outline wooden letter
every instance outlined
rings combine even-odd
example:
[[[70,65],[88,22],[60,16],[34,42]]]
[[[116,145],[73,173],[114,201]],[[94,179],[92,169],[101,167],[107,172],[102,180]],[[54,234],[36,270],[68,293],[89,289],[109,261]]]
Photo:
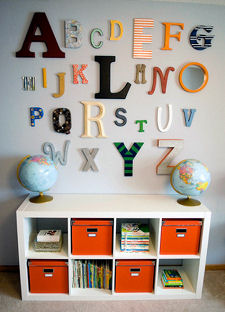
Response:
[[[124,176],[133,176],[133,160],[141,148],[144,143],[140,142],[137,142],[133,143],[133,144],[129,151],[127,149],[124,144],[125,143],[119,142],[118,143],[114,143],[115,146],[123,158],[124,160]]]
[[[156,173],[159,175],[170,175],[174,167],[175,166],[171,166],[170,164],[173,160],[180,152],[183,149],[184,145],[184,141],[181,139],[159,139],[158,141],[157,139],[158,147],[170,148],[169,149],[169,150],[159,163],[157,164],[156,169]]]
[[[57,98],[60,97],[64,94],[65,82],[64,77],[66,73],[58,73],[57,75],[59,79],[59,93],[55,93],[54,92],[53,97]]]
[[[120,111],[124,113],[127,113],[126,109],[122,108],[118,108],[115,113],[115,116],[123,121],[120,123],[119,122],[115,120],[114,123],[118,126],[120,127],[125,125],[127,122],[127,118],[123,115],[120,114]]]
[[[46,14],[41,12],[36,12],[38,13],[34,13],[33,18],[30,25],[21,49],[20,51],[16,52],[16,57],[30,57],[34,58],[35,57],[35,53],[30,51],[30,47],[32,42],[43,42],[45,43],[47,48],[47,52],[43,52],[42,56],[45,58],[65,58],[65,53],[61,51],[59,47],[55,37],[48,20]],[[35,35],[37,28],[39,28],[41,33],[41,35]]]
[[[141,73],[142,77],[142,79],[141,83],[144,84],[147,82],[145,78],[145,73],[146,65],[144,64],[137,64],[136,67],[136,78],[134,82],[137,84],[140,84],[139,77],[139,73]]]
[[[81,151],[86,159],[86,163],[83,168],[82,171],[89,171],[87,170],[91,169],[96,172],[97,170],[98,172],[98,169],[94,161],[94,157],[95,157],[99,149],[98,148],[94,148],[91,150],[90,150],[87,148],[81,148]]]
[[[120,40],[123,34],[123,25],[120,21],[116,20],[112,20],[110,21],[111,23],[111,33],[110,40]],[[115,38],[114,32],[115,28],[115,24],[117,24],[120,30],[120,34],[116,37]]]
[[[152,57],[152,50],[143,50],[143,43],[152,43],[152,35],[148,35],[144,33],[144,29],[149,28],[153,28],[154,26],[154,21],[151,19],[135,18],[134,21],[134,29],[133,48],[133,58],[146,59],[151,59]]]
[[[169,114],[167,126],[164,128],[162,127],[161,122],[161,118],[162,108],[160,107],[158,107],[157,118],[157,122],[159,131],[163,132],[167,132],[170,128],[172,123],[172,116],[173,114],[172,109],[172,105],[170,104],[168,104],[168,108]]]
[[[82,84],[87,84],[88,82],[88,81],[84,75],[83,73],[83,69],[84,70],[89,66],[86,64],[82,64],[80,69],[78,71],[78,64],[74,64],[76,65],[73,65],[73,77],[74,75],[73,83],[75,84],[79,84],[78,77],[79,76],[80,76],[82,80]]]
[[[111,93],[110,86],[110,67],[112,62],[115,62],[115,56],[95,56],[95,61],[99,63],[100,65],[100,92],[95,94],[95,98],[114,99],[125,99],[129,90],[131,86],[131,84],[130,83],[126,83],[125,87],[120,91],[116,93]]]
[[[189,109],[183,109],[184,117],[185,119],[185,123],[186,127],[190,127],[192,123],[193,118],[196,111],[196,109],[192,109],[188,110]],[[188,118],[188,111],[190,111],[189,116]]]
[[[164,47],[160,49],[163,50],[171,50],[173,49],[169,47],[170,38],[176,38],[179,42],[181,37],[181,32],[179,32],[176,34],[172,34],[170,33],[170,29],[171,25],[174,26],[178,26],[183,30],[184,28],[184,24],[182,23],[162,23],[165,27],[165,38]]]
[[[106,137],[103,126],[102,120],[101,120],[104,116],[105,112],[105,108],[103,104],[99,102],[89,102],[83,101],[80,103],[84,105],[84,134],[80,136],[84,138],[89,138],[93,137],[91,134],[91,130],[90,125],[91,127],[91,121],[96,122],[98,128],[99,134],[97,137],[100,138],[104,138]],[[91,107],[93,106],[97,106],[99,109],[99,115],[98,115],[95,117],[91,117]]]
[[[98,45],[96,44],[95,44],[94,40],[94,36],[95,32],[97,32],[101,35],[99,36],[103,36],[103,33],[101,29],[96,28],[92,30],[90,37],[91,44],[94,48],[98,49],[102,47],[103,43],[101,40]]]
[[[160,68],[158,67],[154,67],[153,70],[153,80],[152,89],[147,93],[151,95],[154,93],[156,86],[157,73],[158,73],[160,78],[161,84],[162,93],[166,93],[167,82],[169,73],[170,71],[174,71],[176,69],[173,67],[168,67],[164,76]]]

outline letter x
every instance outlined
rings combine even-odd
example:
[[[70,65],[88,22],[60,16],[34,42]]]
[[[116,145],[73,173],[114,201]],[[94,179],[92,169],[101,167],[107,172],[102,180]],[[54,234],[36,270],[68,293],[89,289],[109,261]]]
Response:
[[[89,171],[87,170],[92,169],[94,171],[98,171],[98,169],[94,161],[94,159],[99,149],[97,148],[93,148],[92,151],[87,148],[81,148],[81,150],[85,157],[87,161],[82,170],[83,171]]]

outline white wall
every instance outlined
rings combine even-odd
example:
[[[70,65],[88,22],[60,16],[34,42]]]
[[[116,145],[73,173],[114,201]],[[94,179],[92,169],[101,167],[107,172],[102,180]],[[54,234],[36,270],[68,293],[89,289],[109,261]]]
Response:
[[[173,163],[186,158],[197,158],[207,165],[212,175],[212,182],[206,193],[199,199],[212,210],[212,222],[207,264],[225,263],[225,255],[224,242],[225,238],[224,195],[225,170],[224,157],[224,118],[225,114],[224,101],[224,6],[140,1],[125,0],[121,1],[89,0],[42,1],[26,0],[16,1],[0,1],[0,42],[1,98],[0,131],[1,135],[0,168],[0,264],[17,264],[17,254],[15,212],[27,192],[18,183],[16,177],[16,168],[20,159],[28,154],[32,155],[42,153],[43,142],[52,142],[56,149],[62,151],[65,140],[71,140],[67,166],[59,166],[59,179],[51,191],[57,193],[108,193],[175,194],[169,183],[169,176],[156,175],[155,171],[156,165],[165,153],[164,149],[157,148],[156,139],[184,139],[184,149]],[[16,58],[15,54],[21,47],[34,12],[45,12],[61,49],[66,53],[66,59],[47,59],[40,57],[45,45],[33,42],[30,49],[36,52],[36,58]],[[113,92],[119,91],[126,82],[130,82],[132,86],[125,100],[95,99],[93,95],[99,91],[99,64],[93,60],[95,55],[116,55],[116,62],[111,64],[111,88]],[[106,113],[103,123],[108,138],[102,139],[95,138],[85,139],[80,137],[83,132],[83,106],[79,101],[100,101],[105,105]],[[153,52],[152,60],[132,59],[133,27],[133,18],[153,18],[155,22],[154,29],[149,32],[153,35],[153,42],[149,47]],[[187,62],[199,62],[205,65],[209,73],[209,82],[203,90],[193,94],[186,92],[180,87],[178,77],[181,69]],[[128,148],[136,141],[145,143],[134,161],[134,177],[123,177],[123,160],[112,143],[122,141]],[[188,40],[191,31],[196,25],[214,25],[215,37],[212,42],[212,47],[200,52],[191,47]],[[77,19],[83,26],[83,43],[81,48],[74,50],[64,48],[64,23],[65,19]],[[70,135],[58,134],[54,131],[51,119],[52,110],[61,107],[67,107],[72,113],[72,127]],[[161,51],[164,40],[164,30],[162,22],[185,23],[180,42],[173,38],[170,42],[173,51]],[[166,95],[162,93],[159,83],[153,95],[147,94],[152,85],[152,72],[154,66],[158,66],[164,72],[167,67],[172,66],[177,70],[169,75]],[[165,115],[168,103],[173,105],[173,122],[169,131],[164,134],[157,129],[156,117],[157,106],[161,106]],[[100,172],[81,172],[84,161],[79,149],[84,148],[100,148],[95,160]],[[87,85],[73,85],[72,80],[72,64],[85,64],[89,64],[85,74],[89,81]],[[124,28],[124,35],[120,41],[110,41],[110,19],[122,21]],[[93,49],[89,40],[91,29],[98,27],[104,31],[104,43],[102,49]],[[44,108],[44,116],[32,129],[29,119],[29,109],[32,105]],[[136,64],[145,63],[147,84],[138,86],[134,82]],[[123,106],[127,111],[128,125],[119,128],[114,124],[115,110]],[[65,94],[57,100],[51,96],[59,89],[56,74],[60,72],[66,72]],[[33,92],[22,91],[22,81],[21,76],[36,76],[37,90]],[[191,128],[185,127],[182,108],[197,108]],[[144,133],[138,133],[137,119],[148,119],[148,124]],[[47,68],[47,89],[42,88],[42,66]],[[93,134],[97,133],[93,125]],[[181,29],[175,27],[174,32]]]

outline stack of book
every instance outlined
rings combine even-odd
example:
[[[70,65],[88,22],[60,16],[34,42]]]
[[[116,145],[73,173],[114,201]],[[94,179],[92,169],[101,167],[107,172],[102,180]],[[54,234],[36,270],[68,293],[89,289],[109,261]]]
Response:
[[[149,250],[150,236],[149,230],[149,226],[147,224],[133,223],[124,223],[122,224],[121,225],[121,251],[126,252],[148,252]]]
[[[179,272],[175,269],[167,270],[169,269],[164,269],[162,273],[162,277],[161,278],[162,284],[164,288],[183,288],[183,281]]]
[[[107,290],[112,289],[112,274],[111,263],[107,260],[74,260],[73,263],[73,280],[72,287],[75,288],[90,288],[109,289]]]
[[[33,247],[35,251],[40,252],[56,252],[61,250],[62,244],[62,234],[61,230],[40,230],[36,236],[33,242]]]

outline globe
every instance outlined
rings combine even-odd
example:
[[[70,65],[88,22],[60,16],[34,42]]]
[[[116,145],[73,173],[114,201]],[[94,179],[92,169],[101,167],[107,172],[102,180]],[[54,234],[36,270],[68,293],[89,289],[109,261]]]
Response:
[[[58,172],[53,161],[49,157],[41,155],[30,156],[28,155],[21,160],[18,166],[17,171],[17,176],[18,180],[22,186],[30,191],[35,192],[39,192],[39,196],[37,196],[30,198],[30,202],[39,203],[49,201],[53,199],[53,197],[48,195],[44,195],[43,192],[47,191],[53,186],[56,181],[58,176]]]
[[[191,206],[199,205],[202,203],[195,199],[191,198],[191,196],[198,196],[207,189],[210,183],[211,179],[208,169],[204,164],[197,160],[193,159],[186,159],[177,164],[172,170],[171,175],[170,181],[172,186],[174,190],[180,194],[188,196],[186,198],[178,199],[179,203],[184,205]]]

